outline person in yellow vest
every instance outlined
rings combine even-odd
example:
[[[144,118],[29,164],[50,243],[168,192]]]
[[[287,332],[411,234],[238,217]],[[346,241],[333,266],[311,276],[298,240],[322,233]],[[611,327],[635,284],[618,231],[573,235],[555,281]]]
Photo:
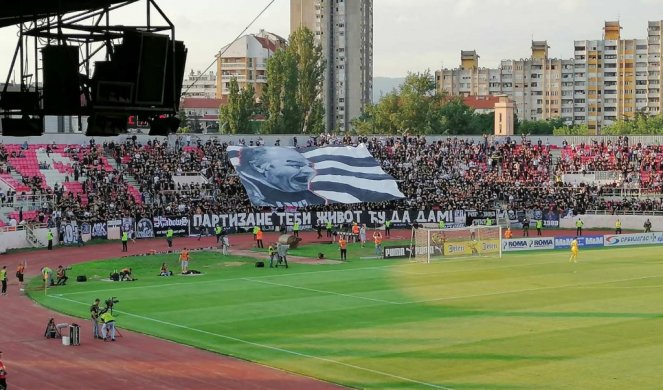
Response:
[[[268,247],[268,252],[270,260],[269,265],[270,268],[273,268],[273,264],[276,253],[276,251],[273,244]]]
[[[102,324],[101,329],[102,337],[104,341],[110,340],[111,341],[115,341],[116,332],[115,327],[115,319],[110,311],[106,311],[98,317],[100,318]]]
[[[615,234],[622,234],[622,224],[619,218],[618,218],[615,223]]]
[[[484,225],[488,226],[492,226],[493,224],[492,220],[489,216],[486,221],[486,224]]]
[[[576,222],[576,232],[577,236],[582,236],[582,229],[584,225],[584,222],[579,218]]]
[[[510,228],[511,227],[508,227],[505,232],[504,234],[504,238],[507,239],[513,238],[512,237],[512,232]]]
[[[386,237],[390,237],[390,232],[392,223],[393,222],[389,219],[385,221],[385,235]]]
[[[48,246],[47,247],[48,250],[52,250],[53,248],[53,234],[51,229],[49,229],[47,233]]]
[[[0,281],[2,285],[1,293],[0,294],[4,296],[7,295],[7,271],[6,266],[2,266],[0,270]]]
[[[579,249],[578,251],[578,238],[576,237],[572,240],[571,245],[571,255],[569,261],[570,262],[576,263]]]
[[[379,231],[375,231],[373,235],[375,246],[375,253],[378,258],[382,256],[382,236],[380,232]]]
[[[254,226],[252,230],[254,241],[258,240],[257,239],[257,233],[260,229],[260,227],[256,225],[257,226]]]
[[[220,242],[222,233],[222,229],[220,225],[216,225],[215,229],[216,241],[218,243]]]
[[[128,238],[129,240],[128,233],[125,231],[123,231],[121,236],[122,246],[122,252],[128,252]]]
[[[53,286],[55,284],[53,276],[53,270],[47,266],[46,266],[41,269],[41,271],[44,282],[47,287],[49,286]]]
[[[338,243],[340,251],[341,261],[346,260],[347,262],[347,242],[343,236],[340,236]]]
[[[332,237],[333,225],[331,222],[332,221],[327,221],[326,224],[326,228],[327,238],[331,238]]]
[[[438,224],[439,229],[445,229],[446,224],[445,221],[446,220],[441,219]]]
[[[299,222],[295,222],[293,226],[293,233],[295,237],[299,237],[300,224]]]
[[[543,219],[538,219],[536,222],[537,236],[542,236]]]
[[[257,234],[256,232],[256,237],[257,247],[260,248],[264,248],[263,239],[263,232],[258,226]]]
[[[166,233],[166,238],[168,245],[168,247],[172,247],[173,244],[173,240],[174,232],[172,228],[169,228]]]

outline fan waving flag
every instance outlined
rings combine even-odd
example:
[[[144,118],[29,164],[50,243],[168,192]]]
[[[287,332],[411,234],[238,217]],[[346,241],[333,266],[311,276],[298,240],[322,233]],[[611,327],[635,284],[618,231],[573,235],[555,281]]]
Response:
[[[228,147],[229,159],[237,171],[252,204],[256,206],[291,207],[303,207],[317,204],[378,202],[405,198],[393,177],[384,172],[376,160],[363,144],[356,147],[333,146],[320,148],[295,149],[282,147]]]

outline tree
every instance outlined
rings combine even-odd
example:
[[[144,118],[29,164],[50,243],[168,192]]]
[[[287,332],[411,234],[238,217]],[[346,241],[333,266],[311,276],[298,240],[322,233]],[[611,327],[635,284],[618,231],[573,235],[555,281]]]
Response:
[[[443,101],[442,97],[435,92],[435,84],[433,75],[428,70],[422,73],[409,73],[404,82],[398,89],[383,96],[376,105],[369,104],[365,109],[363,115],[353,121],[353,127],[358,134],[400,134],[404,133],[417,134],[435,134],[441,132],[441,124],[440,109]]]
[[[250,122],[255,110],[255,92],[253,86],[249,85],[241,90],[235,77],[230,80],[228,103],[220,108],[219,121],[229,133],[233,134],[250,132],[251,127]]]
[[[627,120],[619,120],[601,130],[601,133],[605,135],[658,135],[663,134],[663,115],[650,116],[643,113],[637,113],[633,119]]]
[[[313,33],[305,27],[294,32],[290,37],[290,42],[287,48],[277,51],[267,62],[267,87],[263,93],[263,100],[267,115],[264,127],[267,133],[318,133],[324,131],[322,96],[322,89],[324,65],[321,46],[315,42]]]
[[[537,135],[549,135],[553,134],[554,129],[564,127],[564,121],[560,118],[552,118],[544,120],[529,121],[525,120],[521,122],[519,126],[518,133],[522,134]]]
[[[556,136],[584,136],[593,135],[593,131],[591,134],[590,130],[586,124],[577,125],[573,126],[564,125],[554,128],[552,134]]]

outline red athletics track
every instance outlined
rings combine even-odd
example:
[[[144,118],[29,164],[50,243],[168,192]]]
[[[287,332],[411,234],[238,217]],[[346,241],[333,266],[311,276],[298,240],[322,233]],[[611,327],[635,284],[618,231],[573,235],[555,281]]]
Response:
[[[343,387],[245,361],[132,332],[123,330],[123,336],[114,343],[93,340],[89,322],[55,313],[36,304],[25,296],[19,294],[15,273],[17,263],[25,258],[28,262],[27,278],[37,275],[44,264],[54,268],[61,264],[73,264],[93,260],[119,257],[123,254],[119,242],[83,247],[69,247],[0,255],[0,265],[7,265],[9,283],[8,296],[0,296],[0,346],[8,373],[7,380],[9,389],[30,390],[81,390],[102,389],[106,390],[197,389],[203,390],[222,389],[248,390],[255,389],[285,390],[289,389],[316,390],[339,389]],[[76,347],[63,346],[60,339],[45,339],[43,335],[47,321],[53,316],[57,323],[67,322],[81,324],[81,345]],[[167,250],[165,239],[129,241],[129,255],[149,252],[152,248],[158,251]],[[173,249],[215,247],[215,238],[204,238],[199,241],[194,238],[175,238]],[[252,235],[231,236],[231,244],[238,249],[251,247]],[[275,233],[265,235],[266,243],[276,238]]]
[[[8,383],[10,389],[29,390],[39,389],[48,390],[85,390],[99,388],[106,390],[197,389],[235,389],[239,390],[264,389],[282,390],[291,389],[341,389],[342,387],[259,365],[136,333],[125,331],[115,344],[92,340],[89,322],[58,314],[37,305],[25,296],[19,294],[14,273],[16,265],[22,259],[28,260],[27,278],[34,277],[45,264],[53,268],[60,264],[74,264],[92,260],[114,258],[123,255],[119,241],[79,248],[69,247],[0,255],[0,265],[7,265],[9,282],[8,296],[0,297],[0,345],[8,371]],[[81,323],[81,345],[77,347],[63,347],[60,340],[48,340],[43,337],[46,321],[53,316],[57,322]],[[129,241],[129,255],[142,254],[153,250],[162,251],[167,249],[165,239]],[[207,237],[200,240],[193,238],[174,238],[174,249],[215,247],[215,238]],[[252,235],[232,235],[231,244],[234,249],[247,249],[253,245]],[[573,236],[576,230],[543,230],[544,236]],[[392,239],[405,239],[410,237],[410,230],[392,230]],[[315,232],[302,232],[303,242],[315,242],[317,237]],[[265,233],[265,242],[275,241],[277,233]],[[586,235],[612,234],[612,231],[586,231]],[[518,228],[513,235],[518,238],[521,232]],[[530,229],[531,237],[536,235],[535,229]]]

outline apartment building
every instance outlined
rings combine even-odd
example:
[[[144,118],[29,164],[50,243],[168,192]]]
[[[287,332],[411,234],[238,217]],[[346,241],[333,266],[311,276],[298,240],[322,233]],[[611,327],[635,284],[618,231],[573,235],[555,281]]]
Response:
[[[222,99],[230,94],[229,88],[231,79],[235,78],[239,85],[240,89],[252,85],[255,91],[256,98],[259,99],[267,82],[267,60],[273,55],[275,51],[284,47],[288,43],[285,39],[277,35],[262,30],[257,34],[250,34],[243,36],[232,43],[222,48],[216,56],[217,71],[216,88],[216,99]]]
[[[633,118],[637,112],[655,115],[661,112],[661,50],[660,46],[662,21],[648,22],[648,37],[644,39],[621,39],[621,27],[618,22],[607,21],[604,26],[603,39],[574,41],[574,58],[566,59],[548,58],[548,46],[546,41],[532,41],[530,58],[502,60],[499,69],[479,68],[477,51],[461,51],[461,67],[454,69],[444,69],[435,73],[438,91],[452,95],[473,96],[505,94],[513,101],[520,120],[538,120],[560,117],[568,124],[584,124],[596,132],[617,120]]]
[[[363,108],[372,101],[373,57],[373,0],[291,0],[291,33],[302,27],[308,27],[315,35],[323,50],[323,56],[326,64],[323,89],[323,102],[325,110],[325,123],[327,129],[345,131],[351,129],[351,120],[361,115]]]
[[[214,99],[216,96],[216,75],[214,71],[211,71],[207,73],[203,73],[199,70],[194,72],[193,68],[188,74],[186,74],[183,83],[182,94],[181,98],[197,98]]]

